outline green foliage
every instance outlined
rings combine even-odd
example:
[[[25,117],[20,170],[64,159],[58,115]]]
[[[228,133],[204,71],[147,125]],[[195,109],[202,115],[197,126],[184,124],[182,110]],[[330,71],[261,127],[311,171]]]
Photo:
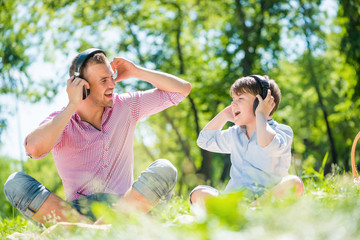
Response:
[[[32,235],[36,236],[36,235],[39,231],[39,229],[34,226],[35,225],[30,224],[27,220],[20,216],[10,219],[4,219],[0,218],[0,238],[5,240],[6,236],[13,234],[15,232],[20,232],[25,233],[23,232],[28,232]]]
[[[324,175],[325,164],[326,164],[328,157],[328,153],[326,153],[325,157],[323,159],[322,164],[319,170],[319,171],[314,170],[314,168],[309,166],[309,167],[304,168],[304,173],[307,174],[313,174],[313,175],[321,180],[323,180],[325,176]]]
[[[340,4],[338,12],[339,20],[340,25],[342,28],[340,35],[342,36],[341,43],[341,49],[346,57],[347,62],[354,68],[357,74],[357,78],[354,95],[352,95],[352,100],[359,100],[360,88],[360,45],[359,41],[360,37],[360,4],[358,0],[340,0],[339,2]]]
[[[35,1],[13,0],[1,0],[0,3],[0,89],[0,95],[14,96],[18,99],[22,99],[27,101],[36,102],[43,98],[50,100],[57,92],[57,88],[58,84],[55,84],[53,80],[48,80],[43,83],[35,84],[33,80],[28,74],[28,69],[34,61],[39,59],[39,51],[38,46],[42,44],[43,36],[46,35],[43,22],[47,18],[43,14],[42,4]],[[6,104],[0,103],[0,112],[15,112]],[[0,134],[7,126],[7,121],[0,116]]]
[[[247,221],[246,217],[244,215],[248,207],[246,199],[243,192],[233,193],[227,195],[209,199],[206,204],[207,209],[208,211],[209,219],[214,219],[218,221],[219,226],[225,227],[235,231],[238,231],[243,229]]]

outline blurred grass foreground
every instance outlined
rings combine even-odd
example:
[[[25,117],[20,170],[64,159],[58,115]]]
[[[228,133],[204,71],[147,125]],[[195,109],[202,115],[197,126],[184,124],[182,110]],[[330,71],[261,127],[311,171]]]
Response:
[[[0,224],[1,238],[16,239],[357,239],[360,234],[360,202],[359,193],[350,176],[345,174],[330,174],[322,179],[318,178],[309,178],[305,180],[306,190],[304,196],[299,199],[286,198],[282,200],[276,200],[270,197],[259,207],[250,207],[249,200],[244,197],[242,193],[230,194],[222,197],[211,199],[207,202],[207,213],[195,215],[189,210],[188,199],[178,197],[174,197],[166,208],[161,211],[154,210],[148,215],[131,214],[127,215],[116,213],[100,205],[94,206],[96,213],[103,216],[104,223],[112,223],[101,229],[92,228],[81,226],[72,226],[54,225],[46,229],[38,227],[19,216],[12,219],[2,219]]]

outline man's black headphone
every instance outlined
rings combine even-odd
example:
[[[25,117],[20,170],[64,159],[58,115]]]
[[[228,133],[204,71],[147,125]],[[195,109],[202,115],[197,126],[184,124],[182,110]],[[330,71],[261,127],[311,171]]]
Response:
[[[254,78],[256,81],[258,85],[261,89],[261,93],[259,95],[263,98],[261,99],[265,99],[267,95],[268,90],[270,87],[269,83],[263,76],[257,75],[250,75],[250,77]],[[255,111],[259,103],[259,100],[256,98],[253,105],[253,111],[255,115]]]
[[[84,76],[80,76],[80,70],[86,61],[88,59],[97,53],[102,53],[106,56],[105,52],[100,49],[95,48],[91,48],[86,50],[81,53],[76,61],[75,66],[74,80],[78,77],[84,78],[82,77]],[[83,99],[85,99],[90,93],[90,89],[87,89],[84,85],[83,88]],[[85,80],[87,81],[86,78]]]

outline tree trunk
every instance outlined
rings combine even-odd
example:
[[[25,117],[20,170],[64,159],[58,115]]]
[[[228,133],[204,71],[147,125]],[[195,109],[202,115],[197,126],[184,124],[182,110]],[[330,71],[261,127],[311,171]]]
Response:
[[[185,67],[182,50],[182,46],[180,41],[182,28],[182,12],[180,6],[174,3],[172,3],[178,10],[178,27],[176,31],[177,54],[180,64],[179,68],[179,72],[181,75],[185,74]],[[197,173],[205,175],[204,176],[205,180],[211,179],[212,175],[211,174],[212,162],[211,153],[205,150],[201,149],[201,153],[202,159],[201,166]],[[199,135],[200,131],[199,121],[197,108],[195,103],[192,97],[192,94],[189,94],[187,98],[189,99],[191,106],[192,111],[194,115],[194,118],[196,130],[197,135]],[[193,165],[195,170],[195,165],[190,155],[189,159],[191,159]]]
[[[307,57],[308,61],[308,65],[310,77],[310,80],[314,87],[317,95],[318,97],[320,107],[323,114],[323,115],[327,130],[327,133],[330,145],[330,149],[332,157],[332,163],[338,163],[336,145],[335,147],[335,142],[333,138],[332,130],[329,123],[328,118],[328,114],[326,110],[325,106],[323,102],[323,97],[320,90],[319,83],[317,80],[317,77],[315,71],[314,72],[313,55],[312,57],[313,48],[310,41],[311,34],[309,33],[310,29],[308,19],[311,19],[312,16],[306,16],[309,18],[304,18],[305,24],[304,33],[306,40],[308,53]],[[307,14],[306,10],[301,0],[300,1],[300,5],[303,10],[305,16]],[[327,164],[326,172],[329,172],[331,164]]]

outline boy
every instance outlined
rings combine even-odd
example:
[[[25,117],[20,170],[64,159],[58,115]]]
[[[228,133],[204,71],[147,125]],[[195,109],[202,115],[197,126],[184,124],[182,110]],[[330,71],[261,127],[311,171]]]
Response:
[[[230,180],[223,193],[227,193],[244,189],[248,189],[256,196],[263,194],[266,188],[272,188],[270,191],[273,195],[280,198],[290,189],[295,189],[295,195],[299,196],[303,193],[304,189],[303,183],[299,177],[292,175],[288,175],[291,161],[291,146],[293,135],[293,131],[289,126],[277,123],[271,118],[279,105],[281,97],[280,89],[275,82],[267,76],[251,75],[252,76],[243,77],[235,81],[230,90],[230,94],[233,99],[232,103],[211,120],[200,133],[197,142],[198,146],[204,149],[212,152],[225,153],[230,154],[231,158]],[[218,196],[219,191],[209,186],[202,185],[195,188],[190,194],[190,203],[195,204],[200,203],[207,198],[211,196]],[[227,121],[232,121],[235,125],[225,130],[221,130],[224,125]]]

